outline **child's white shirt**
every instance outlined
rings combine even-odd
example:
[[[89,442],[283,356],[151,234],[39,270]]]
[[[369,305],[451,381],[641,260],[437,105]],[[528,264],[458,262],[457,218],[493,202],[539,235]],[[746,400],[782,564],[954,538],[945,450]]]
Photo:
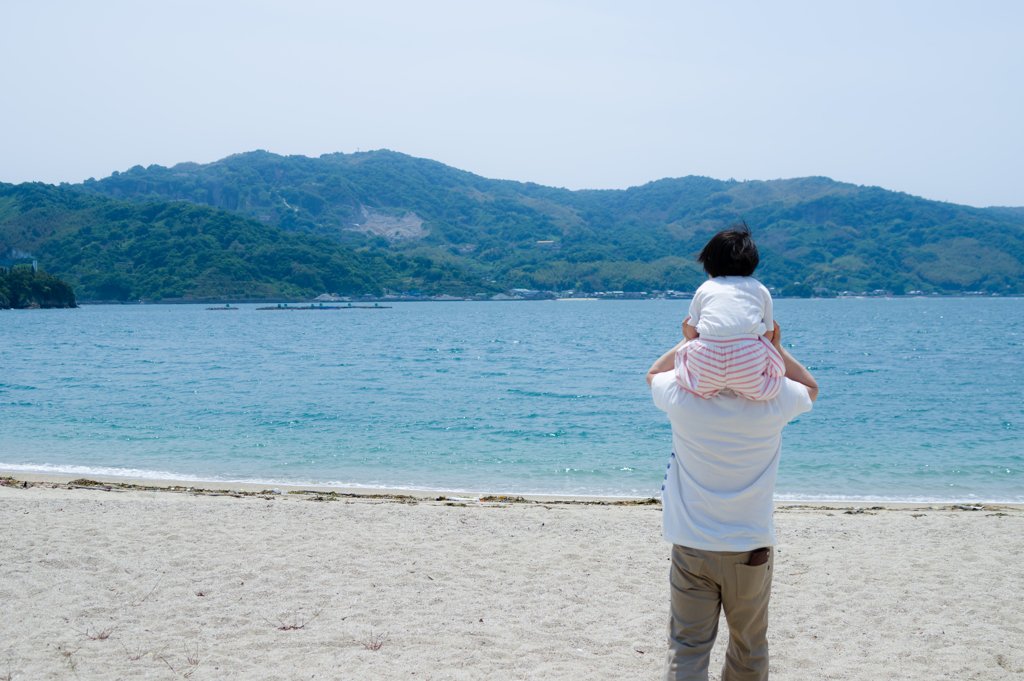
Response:
[[[772,298],[766,287],[752,277],[726,276],[712,278],[703,283],[696,292],[689,308],[690,325],[694,326],[701,337],[729,337],[754,334],[759,336],[774,328]]]

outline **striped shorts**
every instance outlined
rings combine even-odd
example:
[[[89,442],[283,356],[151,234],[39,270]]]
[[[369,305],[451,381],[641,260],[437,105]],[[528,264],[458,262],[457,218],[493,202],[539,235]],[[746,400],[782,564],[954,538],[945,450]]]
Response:
[[[677,351],[675,359],[675,375],[677,383],[685,390],[706,399],[714,396],[723,389],[729,389],[748,400],[767,401],[777,396],[781,388],[785,367],[782,357],[765,337],[752,335],[725,338],[701,337],[687,343]]]

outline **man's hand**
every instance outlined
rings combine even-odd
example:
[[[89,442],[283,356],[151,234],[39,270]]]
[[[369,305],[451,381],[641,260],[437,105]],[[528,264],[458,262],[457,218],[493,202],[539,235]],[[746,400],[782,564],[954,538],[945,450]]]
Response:
[[[699,337],[699,335],[695,327],[688,324],[691,318],[689,316],[683,321],[682,326],[683,334],[686,340],[693,340]]]

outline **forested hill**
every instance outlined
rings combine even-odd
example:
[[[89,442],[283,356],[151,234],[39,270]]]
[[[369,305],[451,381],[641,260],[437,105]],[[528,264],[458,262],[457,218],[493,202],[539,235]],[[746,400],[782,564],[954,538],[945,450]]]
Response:
[[[74,189],[135,201],[183,200],[229,210],[290,231],[322,235],[360,249],[368,246],[430,259],[436,265],[468,269],[503,286],[636,290],[693,288],[702,278],[691,259],[711,234],[725,225],[743,219],[752,226],[763,255],[759,278],[779,288],[796,281],[833,289],[891,289],[1024,291],[1024,209],[981,209],[927,200],[874,187],[861,187],[816,177],[787,180],[738,182],[694,177],[661,180],[625,190],[576,191],[485,178],[435,162],[388,151],[303,157],[257,152],[234,155],[212,164],[137,167],[101,180],[89,180]]]
[[[576,191],[487,179],[434,162],[385,151],[315,158],[279,156],[265,152],[242,153],[212,164],[140,167],[74,186],[0,185],[0,266],[34,256],[40,267],[71,282],[80,298],[134,298],[230,296],[268,297],[413,290],[461,295],[518,288],[612,290],[694,289],[704,278],[692,258],[715,231],[742,218],[752,227],[762,255],[758,278],[783,292],[806,292],[810,289],[1024,292],[1024,210],[1013,208],[976,209],[818,178],[743,183],[696,177],[661,180],[625,190]]]
[[[80,298],[119,299],[197,297],[302,297],[330,291],[380,292],[382,283],[394,282],[400,270],[414,266],[402,257],[375,249],[355,250],[329,239],[301,234],[289,234],[276,227],[251,220],[229,212],[182,202],[156,202],[137,204],[90,195],[49,185],[28,183],[16,186],[0,184],[0,265],[37,258],[40,266],[73,285]]]

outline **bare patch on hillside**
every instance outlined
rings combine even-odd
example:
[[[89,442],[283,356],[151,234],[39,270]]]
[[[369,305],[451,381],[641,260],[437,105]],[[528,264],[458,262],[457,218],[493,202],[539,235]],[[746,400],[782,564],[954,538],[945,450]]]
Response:
[[[399,217],[392,216],[363,207],[361,216],[364,220],[360,223],[352,223],[347,229],[384,237],[391,241],[410,240],[418,240],[427,236],[428,232],[423,226],[424,220],[411,211]]]

